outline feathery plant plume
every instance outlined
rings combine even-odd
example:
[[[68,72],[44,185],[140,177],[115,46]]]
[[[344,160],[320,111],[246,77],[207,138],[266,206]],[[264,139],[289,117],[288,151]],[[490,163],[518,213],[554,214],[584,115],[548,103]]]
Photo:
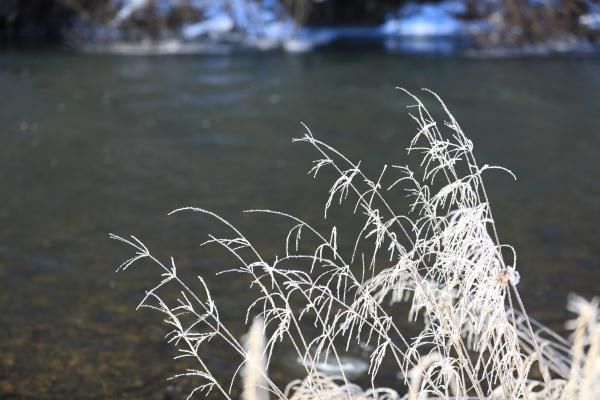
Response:
[[[599,307],[600,299],[596,298],[589,302],[578,296],[572,296],[569,301],[568,309],[577,314],[577,318],[567,322],[567,328],[573,330],[573,349],[572,362],[569,379],[566,383],[561,399],[569,399],[573,398],[584,399],[591,399],[596,398],[600,392],[600,312]]]
[[[284,253],[268,260],[239,229],[220,216],[203,208],[186,207],[171,213],[196,212],[221,222],[229,233],[220,236],[212,235],[202,246],[216,245],[234,257],[238,264],[230,271],[249,277],[258,294],[247,310],[246,322],[256,314],[263,325],[254,324],[244,346],[221,321],[218,309],[202,277],[198,277],[203,291],[195,294],[178,276],[174,259],[167,264],[154,257],[145,245],[135,237],[110,236],[135,248],[136,254],[118,268],[123,271],[141,259],[150,259],[162,272],[162,280],[144,296],[139,306],[162,312],[172,329],[166,339],[177,347],[178,356],[190,358],[199,366],[176,375],[196,377],[200,382],[190,395],[216,391],[228,400],[239,368],[227,385],[216,380],[204,358],[203,345],[212,340],[222,340],[241,361],[245,400],[270,397],[285,400],[328,399],[578,399],[591,400],[598,391],[600,348],[598,301],[571,300],[569,308],[580,315],[568,326],[573,329],[573,345],[528,316],[516,286],[519,282],[515,249],[499,240],[483,179],[484,172],[495,169],[511,173],[505,168],[479,164],[473,153],[473,145],[441,99],[430,90],[425,92],[437,100],[445,116],[442,122],[435,119],[418,97],[402,89],[413,101],[410,114],[418,129],[407,150],[420,160],[418,171],[406,165],[385,165],[375,179],[367,176],[358,163],[315,137],[307,127],[305,135],[293,141],[311,144],[319,156],[309,173],[316,177],[325,167],[336,174],[323,214],[336,204],[349,203],[362,226],[349,252],[338,243],[338,227],[325,232],[288,213],[270,210],[250,210],[246,212],[270,214],[285,219],[292,225],[284,241]],[[282,391],[266,373],[275,348],[283,342],[300,357],[306,378],[292,382]],[[369,348],[370,387],[365,390],[351,383],[343,367],[343,354],[355,343]],[[377,387],[377,377],[381,368],[395,369],[401,378],[397,390]],[[397,308],[399,301],[409,304],[408,319],[413,322],[419,333],[409,336],[402,331]],[[402,191],[412,200],[407,210],[398,210],[386,198],[391,191]],[[180,294],[175,303],[164,301],[163,291],[175,284]],[[317,367],[325,362],[339,367],[333,376],[324,375]]]
[[[267,378],[267,368],[264,350],[265,350],[264,321],[259,317],[254,319],[249,331],[244,338],[244,347],[246,351],[246,360],[242,368],[243,391],[242,396],[243,400],[269,400],[269,395]]]

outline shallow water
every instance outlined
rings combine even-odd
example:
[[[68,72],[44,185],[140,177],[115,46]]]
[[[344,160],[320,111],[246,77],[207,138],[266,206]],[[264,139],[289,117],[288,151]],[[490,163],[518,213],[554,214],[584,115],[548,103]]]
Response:
[[[153,313],[133,311],[142,294],[158,277],[150,267],[116,275],[113,270],[131,251],[108,239],[108,232],[137,235],[162,257],[173,255],[185,275],[202,274],[211,283],[225,319],[234,321],[248,302],[247,281],[232,275],[216,278],[214,272],[231,266],[231,259],[198,246],[218,224],[197,215],[165,216],[168,211],[181,206],[197,206],[214,210],[239,223],[269,255],[281,249],[281,236],[288,226],[270,217],[260,218],[238,213],[245,208],[283,209],[318,222],[326,196],[327,180],[315,182],[305,174],[315,154],[305,146],[290,144],[291,138],[303,134],[299,121],[305,121],[315,133],[375,171],[384,163],[403,163],[405,146],[415,129],[404,108],[408,99],[393,87],[401,85],[414,90],[427,86],[443,96],[474,143],[479,161],[507,166],[519,177],[517,182],[502,174],[490,173],[488,187],[501,237],[518,249],[522,296],[533,316],[557,329],[562,328],[567,293],[575,292],[588,297],[600,294],[600,188],[600,59],[469,60],[449,58],[410,58],[373,52],[331,52],[295,56],[280,54],[217,56],[131,57],[35,51],[0,53],[0,141],[0,283],[0,398],[177,398],[182,388],[163,380],[174,372],[171,348],[161,342],[165,331]],[[281,354],[274,375],[283,382],[295,376],[291,356]],[[235,360],[216,347],[213,363],[218,371],[229,372]],[[383,375],[383,382],[394,385],[393,375]]]

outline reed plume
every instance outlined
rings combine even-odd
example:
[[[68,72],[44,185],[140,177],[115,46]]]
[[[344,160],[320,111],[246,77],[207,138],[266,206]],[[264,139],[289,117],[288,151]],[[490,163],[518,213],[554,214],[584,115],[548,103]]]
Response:
[[[177,375],[196,377],[201,382],[191,394],[215,390],[229,400],[235,372],[228,387],[216,380],[203,356],[203,345],[214,338],[220,338],[242,362],[245,400],[273,398],[291,400],[328,399],[576,399],[591,400],[598,391],[600,340],[597,299],[589,303],[574,297],[568,305],[579,316],[568,325],[573,331],[572,344],[528,316],[518,290],[519,278],[515,248],[499,240],[483,177],[490,169],[512,174],[508,169],[479,163],[473,152],[473,144],[437,94],[425,91],[438,102],[445,119],[436,120],[418,97],[404,90],[412,100],[410,115],[418,127],[407,152],[420,160],[417,171],[404,164],[384,166],[375,178],[367,176],[358,163],[315,137],[307,127],[305,135],[294,141],[312,145],[319,157],[309,172],[316,178],[324,167],[336,174],[324,210],[325,217],[332,206],[348,203],[362,226],[352,245],[337,242],[344,226],[323,231],[288,213],[271,210],[247,210],[281,218],[291,224],[280,255],[268,260],[238,228],[220,216],[203,208],[185,207],[172,213],[200,213],[223,224],[228,233],[209,236],[202,246],[216,245],[234,257],[238,264],[228,272],[248,276],[257,294],[246,314],[260,317],[252,326],[244,347],[221,321],[218,309],[203,278],[199,278],[203,291],[197,295],[179,278],[174,260],[162,264],[139,239],[111,236],[133,247],[137,253],[118,268],[124,270],[145,257],[162,269],[162,280],[142,298],[140,306],[162,311],[172,329],[166,338],[178,348],[179,356],[192,358],[200,367]],[[276,346],[283,344],[295,351],[306,376],[281,389],[268,377],[267,368]],[[350,382],[342,362],[344,352],[357,343],[369,349],[368,372],[372,384],[365,390]],[[397,388],[380,388],[376,378],[382,368],[396,370],[401,378]],[[414,323],[418,334],[409,336],[403,332],[397,304],[408,303],[409,313],[403,317]],[[393,190],[408,194],[411,202],[407,210],[398,210],[386,197]],[[174,305],[164,301],[161,292],[174,283],[181,293]],[[325,363],[338,366],[326,376],[318,368]]]

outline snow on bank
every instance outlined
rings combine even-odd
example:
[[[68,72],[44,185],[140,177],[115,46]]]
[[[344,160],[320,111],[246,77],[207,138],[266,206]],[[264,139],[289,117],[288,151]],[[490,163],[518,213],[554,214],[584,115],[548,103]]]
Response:
[[[182,34],[184,39],[195,39],[203,36],[212,35],[217,35],[230,32],[235,28],[235,24],[232,18],[225,14],[218,14],[210,18],[196,23],[192,23],[182,26]]]
[[[600,31],[600,12],[595,12],[597,13],[591,13],[583,15],[579,17],[579,23],[586,28],[593,31]]]
[[[466,45],[469,34],[477,30],[485,29],[485,23],[480,20],[467,21],[461,18],[467,11],[467,6],[464,0],[445,0],[437,3],[408,3],[396,12],[387,16],[386,21],[382,26],[381,30],[385,37],[385,48],[389,51],[415,54],[453,54]]]
[[[592,31],[600,32],[600,3],[595,2],[592,0],[586,0],[585,4],[587,7],[587,13],[579,17],[579,23],[585,28]]]
[[[111,25],[115,26],[119,26],[122,22],[128,19],[137,11],[145,7],[149,2],[149,0],[127,0],[123,2],[123,3],[116,14],[111,23]]]
[[[135,17],[152,18],[156,15],[166,16],[176,15],[178,11],[184,10],[189,14],[196,16],[196,21],[188,19],[177,28],[172,27],[163,33],[164,38],[155,41],[159,42],[166,41],[173,43],[177,40],[185,42],[198,42],[202,41],[219,42],[230,44],[236,43],[260,49],[269,49],[280,46],[288,40],[295,38],[297,29],[296,23],[278,0],[121,0],[115,0],[117,11],[110,25],[117,33],[123,32],[128,20]]]
[[[85,46],[89,49],[111,51],[122,53],[131,51],[132,54],[168,54],[183,52],[201,51],[206,48],[212,49],[214,45],[239,46],[261,50],[282,49],[287,52],[300,53],[341,40],[367,39],[384,40],[391,38],[408,36],[417,37],[451,37],[464,35],[464,23],[455,18],[459,13],[464,12],[465,6],[462,0],[447,0],[434,4],[407,4],[394,15],[390,15],[385,23],[379,26],[365,27],[346,27],[300,28],[279,0],[113,0],[116,12],[110,25],[111,32],[106,41]],[[163,33],[163,37],[151,41],[145,40],[127,43],[127,22],[133,18],[143,18],[147,15],[158,15],[167,16],[184,6],[192,8],[197,20],[192,19]]]
[[[234,51],[234,47],[227,44],[204,42],[188,42],[177,39],[167,39],[169,40],[152,41],[146,40],[138,42],[118,41],[113,41],[106,43],[93,43],[82,45],[81,49],[86,52],[95,53],[106,53],[138,56],[159,55],[176,55],[195,54],[218,55],[225,55],[230,54]]]
[[[397,14],[389,16],[382,29],[386,35],[397,36],[431,37],[450,36],[458,36],[466,33],[464,22],[459,20],[457,16],[466,12],[466,5],[461,1],[450,0],[434,4],[425,4],[409,3],[400,9]]]
[[[498,30],[498,17],[501,13],[501,2],[497,0],[484,0],[476,3],[475,15],[479,15],[478,19],[473,19],[473,9],[468,9],[467,0],[445,0],[428,3],[409,2],[387,16],[384,24],[367,27],[299,27],[280,0],[111,0],[117,9],[109,27],[97,27],[97,32],[107,32],[105,39],[83,47],[89,50],[136,54],[224,53],[246,48],[263,51],[277,49],[292,53],[302,53],[337,41],[370,40],[382,43],[389,52],[451,54],[468,48],[471,38]],[[145,40],[146,35],[128,36],[132,29],[136,29],[136,21],[146,18],[180,16],[183,10],[188,13],[183,21],[162,31],[160,36]],[[574,43],[552,40],[533,47],[517,46],[509,48],[511,52],[522,50],[536,54],[540,52],[565,52],[581,48],[580,40]],[[589,7],[588,14],[580,16],[580,25],[589,31],[600,32],[600,6]],[[489,50],[495,52],[499,49],[493,46]],[[548,0],[528,0],[532,2]]]

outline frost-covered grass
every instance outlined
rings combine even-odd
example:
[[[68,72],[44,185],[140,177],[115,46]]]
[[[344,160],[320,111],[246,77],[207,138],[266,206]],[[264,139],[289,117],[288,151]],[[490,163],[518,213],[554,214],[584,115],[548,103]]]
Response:
[[[418,129],[407,150],[421,161],[416,171],[405,165],[385,165],[375,178],[368,177],[357,163],[314,136],[307,127],[305,135],[295,141],[311,145],[319,155],[310,171],[315,177],[325,168],[336,174],[325,207],[325,213],[337,204],[348,203],[363,226],[351,246],[338,242],[338,228],[322,232],[301,219],[283,212],[268,210],[246,211],[276,215],[291,224],[282,254],[270,260],[235,226],[212,211],[193,207],[180,208],[172,213],[199,213],[221,222],[229,233],[209,236],[203,246],[218,246],[238,261],[230,272],[248,276],[257,295],[247,311],[246,323],[256,316],[248,335],[241,341],[224,325],[217,305],[202,277],[198,277],[203,290],[196,292],[179,277],[174,258],[163,263],[136,237],[110,236],[134,248],[135,254],[118,268],[125,271],[141,259],[149,259],[161,272],[161,281],[147,292],[138,306],[160,311],[171,328],[166,340],[176,346],[179,357],[190,358],[196,366],[175,376],[195,377],[199,384],[190,395],[200,398],[211,390],[230,400],[232,384],[243,377],[243,399],[451,399],[593,399],[600,391],[600,332],[598,300],[589,302],[574,296],[568,305],[577,317],[567,325],[574,333],[569,342],[529,317],[518,291],[519,276],[515,249],[499,240],[483,179],[485,172],[495,169],[511,174],[506,169],[479,163],[473,152],[473,145],[439,97],[430,91],[425,93],[438,101],[445,116],[443,121],[436,121],[419,98],[406,91],[413,101],[410,114]],[[273,383],[267,371],[276,347],[283,345],[293,349],[302,361],[305,377],[282,388]],[[217,380],[205,358],[205,346],[212,341],[223,343],[242,361],[238,371],[232,371],[230,383]],[[369,349],[369,374],[372,386],[365,390],[351,383],[342,366],[342,355],[349,347],[359,345]],[[393,368],[400,378],[395,389],[377,387],[377,377],[382,368]],[[409,208],[401,211],[388,199],[391,190],[403,192],[412,200]],[[317,367],[325,362],[339,366],[336,375],[325,376]],[[418,334],[407,335],[401,328],[408,317]],[[167,301],[169,288],[177,287],[180,294],[175,302]],[[408,315],[398,315],[399,302],[408,303]]]

